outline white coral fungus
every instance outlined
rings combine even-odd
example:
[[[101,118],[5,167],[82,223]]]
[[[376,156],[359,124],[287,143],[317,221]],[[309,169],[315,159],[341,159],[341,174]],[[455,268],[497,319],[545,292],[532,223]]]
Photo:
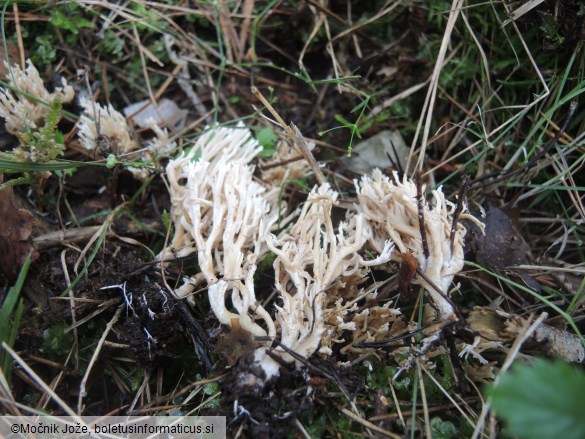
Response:
[[[289,232],[279,237],[270,234],[269,229],[276,219],[275,192],[278,188],[268,191],[253,179],[253,168],[250,164],[261,148],[245,129],[218,128],[210,130],[199,139],[189,152],[170,162],[167,169],[172,201],[171,215],[175,226],[174,238],[170,246],[161,253],[160,258],[184,257],[196,252],[200,270],[208,286],[208,295],[212,310],[221,323],[230,326],[237,321],[240,327],[256,336],[280,337],[280,344],[305,357],[311,356],[333,334],[336,325],[345,325],[343,317],[335,314],[342,308],[341,299],[327,296],[328,290],[344,277],[363,277],[367,266],[386,262],[390,259],[391,243],[384,245],[379,258],[365,262],[358,253],[369,238],[369,229],[362,215],[348,214],[347,220],[334,229],[331,212],[338,195],[327,183],[313,190]],[[276,256],[274,266],[278,293],[276,323],[256,299],[253,278],[258,260],[266,254],[268,247]],[[266,374],[266,379],[277,374],[279,366],[266,352],[266,347],[258,347],[254,357]],[[174,293],[180,297],[190,296],[201,281],[194,277],[189,279]],[[294,359],[280,347],[273,351],[288,363]],[[320,350],[324,353],[331,353],[326,342]],[[328,330],[325,321],[336,322]]]
[[[19,136],[29,128],[34,130],[41,126],[50,109],[48,105],[57,99],[64,103],[70,102],[74,97],[74,90],[63,77],[61,81],[61,86],[55,88],[52,93],[46,89],[38,71],[29,59],[25,71],[17,65],[9,67],[8,81],[13,91],[6,88],[0,88],[0,114],[6,121],[6,128],[9,133]]]
[[[450,236],[455,206],[447,201],[440,190],[433,191],[434,204],[425,203],[423,207],[429,254],[425,257],[419,228],[416,184],[406,178],[401,181],[395,175],[393,181],[377,170],[356,183],[359,201],[354,209],[347,210],[345,220],[335,227],[331,209],[337,203],[338,193],[326,183],[314,188],[297,214],[296,222],[289,229],[277,236],[269,232],[276,219],[278,187],[266,188],[254,180],[252,162],[262,149],[246,129],[217,128],[206,131],[188,152],[171,161],[167,167],[172,203],[171,215],[175,228],[172,244],[158,256],[163,260],[196,254],[201,273],[187,279],[174,294],[194,300],[194,292],[204,280],[213,313],[222,324],[243,329],[253,335],[279,341],[268,356],[268,344],[257,344],[253,357],[268,379],[277,374],[280,366],[274,359],[275,354],[287,363],[298,360],[290,352],[308,358],[316,352],[331,354],[332,344],[349,342],[378,341],[391,333],[400,333],[407,328],[399,317],[400,312],[388,304],[359,311],[356,301],[376,294],[357,291],[357,287],[365,277],[370,266],[383,264],[391,259],[400,261],[403,253],[412,251],[424,276],[417,276],[414,281],[423,285],[430,295],[443,321],[454,318],[454,310],[447,295],[454,275],[462,269],[464,226],[457,223],[452,246]],[[256,299],[253,277],[258,263],[270,250],[275,256],[276,315],[274,319]],[[360,254],[368,242],[379,256],[366,262]],[[353,331],[353,340],[342,341],[344,331]],[[461,217],[473,219],[464,208]]]
[[[125,116],[114,108],[111,104],[103,106],[86,98],[80,98],[80,105],[85,109],[80,119],[78,134],[81,144],[87,151],[96,151],[101,154],[107,154],[112,153],[127,160],[142,162],[156,165],[158,156],[167,154],[178,145],[170,138],[167,130],[159,127],[153,119],[147,119],[144,124],[154,132],[155,136],[146,142],[144,148],[139,150],[140,145],[132,136],[131,129]],[[145,180],[149,175],[149,169],[145,167],[130,167],[126,168],[139,180]]]
[[[358,253],[369,238],[369,230],[362,215],[349,214],[347,221],[340,223],[336,231],[333,226],[331,210],[337,199],[338,194],[326,183],[312,190],[295,224],[289,233],[279,239],[271,235],[267,242],[271,251],[277,255],[274,265],[276,280],[276,287],[283,304],[277,307],[277,323],[281,336],[281,344],[304,357],[309,357],[317,350],[326,332],[325,321],[331,320],[331,315],[339,311],[339,302],[328,296],[328,290],[344,276],[352,276],[359,272],[362,268],[387,262],[390,258],[391,246],[388,242],[380,249],[380,256],[372,261],[364,261]],[[292,361],[292,357],[276,349],[286,361]],[[321,353],[331,353],[329,346],[322,346]],[[345,324],[342,319],[337,324]]]
[[[138,149],[139,145],[132,137],[130,133],[130,128],[125,117],[110,104],[106,107],[94,102],[87,98],[80,98],[80,105],[84,108],[84,112],[80,119],[78,133],[81,145],[86,149],[90,151],[95,150],[102,138],[107,140],[112,148],[112,152],[117,155],[125,154]]]
[[[268,229],[276,219],[274,207],[266,199],[273,199],[263,186],[253,180],[253,167],[249,164],[262,149],[246,129],[217,128],[210,130],[198,139],[189,152],[170,162],[167,167],[172,199],[172,209],[171,214],[175,227],[174,237],[170,247],[159,256],[164,259],[176,256],[183,257],[196,252],[199,266],[208,286],[209,300],[213,311],[220,322],[230,326],[233,319],[238,320],[242,328],[256,336],[267,336],[274,337],[276,333],[273,320],[256,299],[253,280],[257,262],[266,252],[264,238],[268,233]],[[188,280],[175,294],[184,298],[193,291],[198,282],[195,278]]]
[[[446,200],[440,188],[432,192],[434,203],[423,203],[423,214],[429,255],[425,256],[418,217],[417,190],[415,183],[405,177],[401,181],[395,172],[392,179],[382,174],[381,170],[375,169],[371,176],[363,176],[360,182],[355,182],[358,194],[358,208],[368,220],[373,230],[370,244],[377,251],[387,239],[391,239],[398,249],[393,254],[393,260],[400,262],[404,253],[411,252],[418,261],[419,269],[425,276],[415,276],[414,282],[423,286],[430,296],[438,312],[438,320],[445,321],[454,318],[454,308],[448,297],[449,289],[455,274],[462,270],[464,262],[464,237],[467,231],[462,223],[457,223],[452,244],[450,238],[455,205]],[[469,219],[484,227],[464,207],[460,217]]]

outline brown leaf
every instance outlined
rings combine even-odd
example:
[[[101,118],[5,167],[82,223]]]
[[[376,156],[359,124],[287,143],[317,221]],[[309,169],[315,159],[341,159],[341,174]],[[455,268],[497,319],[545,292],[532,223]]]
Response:
[[[14,194],[12,188],[8,188],[0,191],[0,271],[10,278],[15,278],[18,274],[22,265],[26,259],[28,255],[32,253],[32,259],[38,258],[38,253],[34,251],[31,236],[34,221],[33,216],[28,210],[19,208],[15,205],[14,198]],[[3,175],[0,173],[0,185],[3,180]]]
[[[468,325],[475,333],[488,340],[510,343],[524,333],[531,321],[517,315],[485,307],[474,307],[467,319]],[[529,339],[523,345],[523,350],[534,350],[556,358],[562,358],[570,362],[584,363],[585,359],[585,349],[582,345],[579,337],[565,330],[542,324],[535,331]]]
[[[11,65],[18,63],[19,57],[19,49],[17,44],[10,41],[6,41],[6,45],[7,51],[4,50],[4,45],[0,43],[0,79],[3,79],[7,78],[9,70],[8,67],[3,63],[8,57],[8,64]]]
[[[510,266],[522,264],[528,250],[528,246],[505,212],[498,208],[493,206],[489,206],[485,220],[485,235],[480,235],[477,240],[476,259],[479,264],[491,269],[500,270],[504,270]]]

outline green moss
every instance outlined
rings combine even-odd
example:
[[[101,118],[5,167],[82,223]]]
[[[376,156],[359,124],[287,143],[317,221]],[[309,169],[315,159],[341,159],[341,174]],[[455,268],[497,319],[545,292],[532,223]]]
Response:
[[[74,337],[72,332],[65,332],[66,326],[64,323],[58,323],[46,329],[43,333],[43,343],[41,348],[41,352],[59,357],[63,357],[69,353],[73,345]]]
[[[65,149],[64,143],[64,137],[57,127],[61,117],[62,103],[57,99],[50,104],[49,111],[46,117],[44,126],[36,130],[32,130],[29,126],[22,136],[22,144],[14,150],[14,156],[16,160],[37,163],[45,163],[54,160],[63,153]]]

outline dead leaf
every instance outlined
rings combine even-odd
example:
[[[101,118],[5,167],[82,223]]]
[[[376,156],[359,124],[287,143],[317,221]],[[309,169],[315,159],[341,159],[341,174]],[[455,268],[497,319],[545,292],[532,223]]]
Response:
[[[401,260],[399,272],[399,286],[401,294],[408,295],[411,289],[413,279],[416,273],[418,266],[418,261],[411,252],[406,252],[401,254],[402,259]]]
[[[180,130],[184,127],[188,111],[180,108],[175,102],[165,98],[163,98],[154,105],[148,100],[137,102],[126,107],[123,111],[124,115],[128,118],[132,118],[135,124],[142,128],[150,128],[153,123],[161,127],[167,127],[174,131]]]
[[[528,250],[528,246],[505,212],[494,206],[489,206],[485,220],[485,235],[480,234],[477,238],[476,247],[476,260],[481,265],[494,270],[504,270],[511,266],[521,264],[524,260]]]
[[[223,337],[217,344],[215,349],[215,353],[223,357],[227,361],[228,365],[233,366],[239,358],[254,351],[256,347],[256,343],[253,335],[242,327],[240,323],[237,319],[232,319],[231,322],[232,327],[230,332]]]
[[[8,58],[8,65],[12,65],[18,63],[19,57],[19,49],[17,44],[10,41],[5,41],[7,51],[4,50],[4,45],[0,44],[0,79],[4,79],[7,78],[9,68],[5,65],[4,61]]]
[[[0,191],[0,227],[0,271],[10,278],[15,278],[18,274],[22,265],[26,259],[28,255],[32,253],[32,260],[37,258],[38,254],[34,249],[31,235],[34,222],[33,216],[28,210],[19,208],[15,205],[13,189],[8,188]],[[0,173],[0,185],[3,181],[3,175]]]
[[[399,131],[385,130],[361,142],[353,147],[352,157],[343,157],[341,161],[349,170],[359,175],[370,173],[375,168],[385,169],[386,168],[391,168],[399,171],[404,168],[409,149]]]
[[[506,343],[510,343],[524,333],[525,330],[532,322],[518,315],[486,307],[474,307],[467,320],[470,329],[485,339]],[[536,329],[534,333],[524,344],[522,348],[527,351],[534,350],[551,357],[564,359],[570,362],[583,363],[585,359],[585,350],[578,336],[562,329],[553,327],[543,323]]]

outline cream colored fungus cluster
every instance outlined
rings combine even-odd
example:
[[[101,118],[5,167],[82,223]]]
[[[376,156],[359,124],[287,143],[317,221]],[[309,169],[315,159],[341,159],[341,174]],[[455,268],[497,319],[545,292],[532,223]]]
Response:
[[[159,127],[152,119],[146,124],[155,134],[151,140],[146,141],[143,148],[132,134],[132,130],[126,118],[111,105],[103,106],[81,95],[78,102],[83,109],[77,125],[77,136],[81,147],[93,154],[101,147],[100,143],[107,143],[107,152],[124,159],[154,165],[153,161],[159,156],[176,148],[175,142],[171,140],[166,129]],[[35,130],[42,127],[50,110],[50,104],[57,100],[62,104],[71,103],[75,97],[75,89],[62,77],[60,86],[54,88],[53,92],[48,91],[38,71],[31,61],[27,60],[25,70],[18,65],[9,66],[5,63],[8,70],[7,78],[8,88],[0,87],[0,116],[4,118],[7,131],[21,139],[26,130]],[[137,179],[144,180],[151,174],[146,166],[128,168]]]
[[[367,218],[373,232],[368,243],[379,252],[385,240],[389,239],[395,244],[397,249],[393,254],[392,259],[401,263],[403,254],[409,252],[417,259],[419,270],[425,275],[415,277],[413,282],[422,285],[430,296],[438,313],[438,320],[445,321],[454,318],[453,304],[448,299],[449,289],[455,275],[462,270],[464,262],[464,238],[467,230],[459,220],[455,226],[453,239],[451,239],[451,229],[453,225],[453,215],[456,208],[455,204],[446,200],[441,188],[432,191],[433,204],[423,203],[423,210],[428,256],[425,255],[419,220],[419,210],[416,184],[405,176],[401,181],[395,172],[391,178],[383,174],[379,169],[375,169],[370,176],[363,176],[360,182],[355,182],[358,195],[358,209]],[[459,218],[471,220],[483,230],[483,225],[464,208]]]
[[[369,267],[383,264],[391,260],[400,261],[403,252],[412,252],[426,280],[417,276],[414,281],[426,289],[439,312],[439,319],[453,319],[453,307],[447,298],[453,277],[463,268],[463,240],[466,230],[462,224],[457,224],[451,245],[450,233],[455,206],[446,200],[440,189],[433,192],[433,204],[423,203],[429,255],[425,257],[419,229],[416,185],[405,177],[401,182],[395,174],[392,179],[377,170],[355,182],[359,202],[346,212],[345,220],[334,226],[332,210],[339,194],[326,183],[313,188],[301,208],[288,215],[293,219],[285,231],[273,234],[278,212],[279,186],[265,186],[255,180],[253,162],[261,149],[248,130],[240,126],[236,128],[214,128],[202,135],[189,151],[169,163],[167,171],[171,194],[174,234],[172,242],[158,257],[164,260],[196,254],[201,273],[186,279],[175,292],[178,297],[195,300],[197,291],[206,286],[212,311],[222,324],[241,328],[256,336],[281,342],[271,351],[285,362],[296,361],[287,350],[306,358],[317,352],[328,356],[333,343],[348,343],[338,337],[344,331],[359,332],[359,340],[378,339],[389,331],[367,327],[368,310],[357,313],[356,297],[366,297],[357,287],[367,274]],[[257,300],[254,283],[257,265],[269,252],[274,253],[275,289],[277,294],[274,318]],[[272,343],[266,342],[255,350],[255,358],[266,374],[267,379],[278,374],[279,363],[265,353]],[[374,316],[385,315],[390,319],[399,314],[398,310],[376,307]],[[364,258],[366,246],[377,254],[368,260]],[[473,218],[463,209],[462,217]]]
[[[53,93],[47,90],[39,73],[31,61],[27,60],[26,69],[21,69],[18,65],[10,66],[5,63],[8,70],[7,79],[10,88],[0,88],[0,116],[5,119],[6,131],[20,138],[27,129],[36,129],[41,127],[50,110],[48,103],[58,100],[62,103],[68,103],[74,99],[75,92],[63,77],[60,86],[55,87]]]
[[[355,182],[358,198],[354,208],[346,210],[346,218],[335,227],[331,209],[337,204],[338,194],[327,183],[314,187],[300,208],[284,210],[279,198],[286,179],[305,176],[310,170],[296,152],[283,142],[274,158],[262,162],[261,182],[254,177],[254,164],[262,148],[242,125],[235,128],[215,128],[207,130],[188,151],[169,163],[166,170],[170,187],[174,230],[172,242],[159,256],[161,261],[196,254],[200,272],[185,280],[175,292],[176,296],[194,301],[197,288],[206,288],[212,311],[223,325],[239,327],[262,340],[254,356],[268,378],[278,374],[279,365],[266,351],[276,338],[280,343],[270,350],[284,362],[294,361],[289,351],[307,358],[317,352],[331,355],[333,344],[343,344],[344,351],[351,350],[350,344],[359,341],[379,341],[390,333],[390,322],[396,321],[399,310],[389,308],[389,304],[358,309],[357,301],[375,298],[376,292],[367,293],[359,289],[370,267],[392,261],[401,262],[405,253],[411,253],[417,259],[419,274],[413,280],[427,291],[437,312],[437,320],[444,322],[455,319],[449,291],[453,278],[463,267],[463,240],[467,229],[458,221],[451,237],[455,205],[446,200],[440,189],[433,191],[433,203],[422,203],[427,245],[425,250],[420,229],[416,186],[409,178],[387,177],[378,169]],[[177,147],[165,131],[152,122],[150,127],[156,135],[140,150],[125,117],[111,106],[105,107],[81,97],[80,103],[84,110],[78,124],[79,144],[88,151],[95,151],[103,138],[108,139],[112,154],[146,162]],[[37,70],[29,60],[26,69],[11,66],[8,81],[17,94],[6,88],[0,89],[0,116],[5,117],[7,130],[17,136],[43,123],[50,109],[37,101],[66,103],[74,99],[74,89],[65,81],[51,93],[46,89]],[[270,251],[274,256],[276,314],[269,313],[256,298],[254,278],[258,264]],[[146,168],[129,168],[137,178],[144,179],[148,174]],[[463,208],[460,216],[480,223]],[[273,234],[280,213],[281,232]],[[366,249],[376,253],[365,260]],[[342,339],[348,330],[352,340]]]
[[[174,225],[174,235],[171,245],[160,254],[162,259],[187,256],[195,252],[203,280],[196,277],[186,280],[183,286],[176,291],[177,297],[188,297],[204,280],[208,288],[209,300],[213,311],[221,324],[230,325],[233,319],[237,319],[243,328],[256,336],[276,336],[276,330],[273,320],[256,299],[253,279],[258,261],[267,253],[266,238],[269,229],[276,220],[276,196],[254,180],[251,162],[261,150],[260,146],[250,138],[249,131],[242,128],[220,128],[210,130],[199,138],[190,150],[168,164],[167,175],[170,186],[172,206],[171,215]]]

